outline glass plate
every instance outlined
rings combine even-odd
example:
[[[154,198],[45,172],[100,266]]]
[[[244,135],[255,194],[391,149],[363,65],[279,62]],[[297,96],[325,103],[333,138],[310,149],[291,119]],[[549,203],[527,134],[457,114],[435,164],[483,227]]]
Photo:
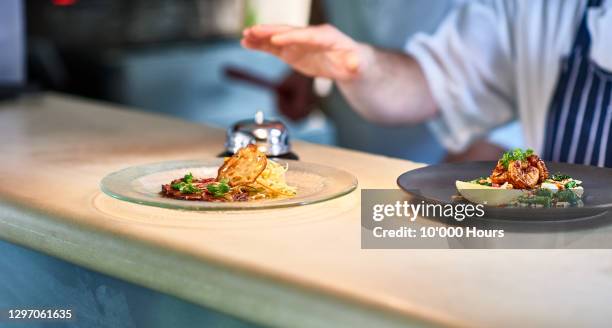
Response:
[[[190,172],[197,178],[215,177],[223,159],[218,158],[207,160],[177,161],[162,162],[131,167],[107,175],[101,182],[101,188],[104,193],[117,199],[134,203],[165,208],[201,211],[212,210],[244,210],[296,206],[320,202],[338,197],[349,193],[357,187],[357,179],[351,174],[342,170],[322,165],[288,160],[278,160],[279,164],[289,164],[289,169],[286,174],[286,180],[289,185],[297,187],[297,195],[290,198],[284,198],[243,202],[212,202],[179,200],[162,197],[160,193],[162,184],[166,184]]]

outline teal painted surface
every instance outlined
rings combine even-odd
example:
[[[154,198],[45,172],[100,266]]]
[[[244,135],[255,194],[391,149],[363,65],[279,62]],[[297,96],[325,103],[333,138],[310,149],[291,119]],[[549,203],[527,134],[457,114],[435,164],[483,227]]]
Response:
[[[122,328],[143,327],[151,328],[172,327],[213,327],[236,328],[256,327],[251,324],[215,311],[160,293],[110,277],[4,241],[0,241],[0,309],[17,308],[72,308],[76,318],[70,322],[50,323],[33,322],[20,324],[0,322],[0,327],[24,327],[33,328],[62,327]]]

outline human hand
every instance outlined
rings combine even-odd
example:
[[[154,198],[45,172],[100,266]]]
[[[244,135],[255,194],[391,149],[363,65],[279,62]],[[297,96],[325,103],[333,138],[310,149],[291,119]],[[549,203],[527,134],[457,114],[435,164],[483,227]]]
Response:
[[[357,78],[367,63],[371,50],[368,46],[358,43],[332,26],[327,24],[301,28],[282,25],[258,25],[244,30],[241,43],[245,48],[262,51],[275,55],[290,65],[296,70],[306,75],[316,77],[324,77],[344,81]]]

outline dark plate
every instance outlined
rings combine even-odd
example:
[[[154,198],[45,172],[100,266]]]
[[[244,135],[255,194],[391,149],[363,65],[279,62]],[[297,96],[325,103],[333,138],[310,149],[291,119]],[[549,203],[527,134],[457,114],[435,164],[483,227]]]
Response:
[[[486,213],[487,218],[508,220],[553,221],[572,220],[600,216],[608,211],[612,212],[612,169],[580,165],[560,163],[547,163],[547,167],[551,173],[561,172],[583,181],[583,186],[585,190],[583,197],[584,206],[569,208],[520,208],[486,207]],[[455,185],[456,180],[468,181],[483,176],[489,176],[496,163],[495,161],[481,162],[451,163],[429,166],[407,172],[398,177],[397,182],[400,187],[417,199],[434,203],[451,203],[453,195],[458,194]]]

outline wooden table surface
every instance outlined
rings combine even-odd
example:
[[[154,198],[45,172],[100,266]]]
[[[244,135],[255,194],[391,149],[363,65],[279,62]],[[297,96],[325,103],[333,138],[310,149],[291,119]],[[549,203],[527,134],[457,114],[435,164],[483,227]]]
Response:
[[[493,326],[606,326],[612,321],[612,250],[361,250],[360,245],[360,196],[358,191],[338,199],[302,207],[246,212],[193,213],[135,205],[115,200],[100,193],[99,182],[108,173],[133,165],[170,160],[214,157],[223,148],[223,130],[56,94],[43,94],[0,104],[0,238],[11,241],[98,271],[258,323],[279,326],[406,326],[410,325]],[[359,179],[359,188],[394,188],[397,175],[422,165],[407,161],[295,141],[294,148],[304,161],[339,167],[353,173]]]

